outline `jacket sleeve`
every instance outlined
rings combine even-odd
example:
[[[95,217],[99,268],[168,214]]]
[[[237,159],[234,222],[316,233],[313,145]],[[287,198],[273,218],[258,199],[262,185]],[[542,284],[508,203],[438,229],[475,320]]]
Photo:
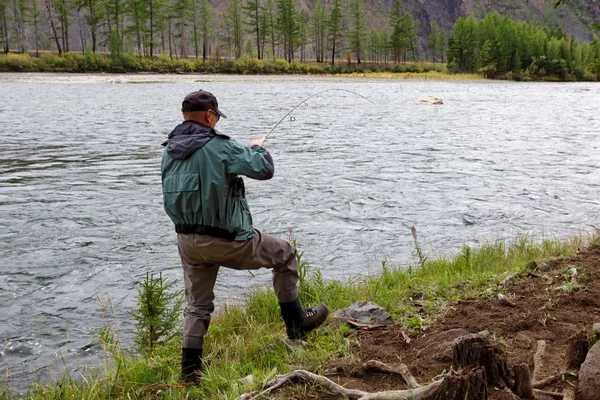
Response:
[[[234,140],[228,140],[228,157],[226,158],[227,172],[233,175],[242,175],[253,179],[262,180],[267,180],[272,178],[274,174],[274,164],[271,156],[266,149],[260,146],[254,146],[251,148],[242,145]]]

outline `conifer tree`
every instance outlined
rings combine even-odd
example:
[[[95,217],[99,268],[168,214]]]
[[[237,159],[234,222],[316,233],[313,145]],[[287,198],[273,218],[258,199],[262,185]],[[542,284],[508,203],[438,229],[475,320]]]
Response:
[[[247,32],[254,35],[256,44],[257,51],[257,55],[258,59],[261,59],[261,36],[262,32],[261,23],[261,14],[262,8],[259,0],[247,0],[244,10],[247,18],[245,23],[249,26]]]
[[[350,28],[349,33],[350,48],[357,58],[357,64],[361,65],[361,54],[364,50],[366,37],[366,26],[365,17],[364,0],[350,0],[349,7]]]
[[[342,29],[343,17],[341,7],[341,0],[333,0],[333,7],[329,17],[328,25],[328,29],[330,37],[331,49],[332,56],[331,61],[332,67],[335,63],[336,47],[340,43],[342,36]]]

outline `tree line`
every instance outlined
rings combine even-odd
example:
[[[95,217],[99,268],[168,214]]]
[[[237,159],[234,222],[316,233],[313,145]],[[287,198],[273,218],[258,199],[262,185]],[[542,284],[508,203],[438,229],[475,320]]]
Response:
[[[230,0],[219,11],[210,0],[0,0],[0,41],[4,52],[32,53],[39,57],[40,51],[67,52],[74,51],[105,52],[117,57],[122,54],[134,54],[141,57],[154,57],[161,54],[176,58],[194,57],[204,59],[239,58],[245,56],[261,59],[272,58],[303,61],[310,58],[320,63],[335,63],[335,59],[378,62],[417,60],[443,61],[447,33],[434,22],[428,27],[431,34],[426,38],[419,38],[419,22],[404,7],[401,0],[395,1],[386,21],[377,20],[365,8],[364,0],[317,0],[310,13],[294,0]]]
[[[600,80],[600,43],[597,39],[590,43],[582,43],[567,35],[562,28],[550,28],[531,23],[518,21],[495,13],[491,13],[481,20],[476,20],[473,15],[466,18],[460,17],[454,25],[448,43],[448,68],[450,72],[461,73],[481,73],[487,78],[510,77],[517,79],[554,76],[561,80]]]

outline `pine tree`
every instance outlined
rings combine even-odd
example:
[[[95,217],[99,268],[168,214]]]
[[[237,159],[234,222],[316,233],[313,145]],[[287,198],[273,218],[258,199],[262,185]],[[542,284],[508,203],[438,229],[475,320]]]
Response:
[[[428,46],[431,51],[432,57],[432,61],[435,65],[438,56],[440,52],[441,45],[439,27],[436,21],[432,21],[430,24],[430,33],[428,37]]]
[[[349,41],[351,51],[354,53],[357,59],[357,64],[361,65],[361,53],[364,51],[366,36],[364,0],[351,0],[349,4],[349,16],[350,20]]]
[[[97,49],[97,39],[98,41],[97,33],[102,21],[104,17],[103,9],[100,0],[77,0],[77,5],[79,9],[85,9],[88,13],[84,13],[85,19],[90,29],[92,41],[92,51],[95,53]],[[50,15],[50,10],[47,3],[48,12]],[[48,3],[51,0],[44,0]],[[50,18],[52,22],[52,17],[50,17]],[[54,24],[51,22],[52,26]],[[58,38],[55,39],[58,41]],[[59,49],[59,53],[61,52]]]
[[[324,61],[327,30],[327,12],[323,3],[322,0],[318,0],[313,10],[310,29],[311,37],[313,42],[316,61],[320,63]]]
[[[263,29],[265,35],[270,37],[271,44],[272,58],[275,59],[276,57],[276,48],[277,20],[275,7],[274,0],[266,0],[265,2],[263,16],[264,14],[265,29]]]
[[[235,58],[239,58],[242,52],[243,40],[243,28],[242,5],[241,0],[230,0],[226,16],[226,22],[228,29],[228,42],[233,49]]]
[[[284,52],[284,56],[289,63],[294,59],[294,55],[298,42],[298,34],[299,32],[297,18],[297,12],[294,4],[294,0],[278,0],[277,5],[278,16],[277,21],[278,30],[283,44]]]
[[[335,63],[336,47],[340,43],[342,36],[342,27],[343,17],[341,9],[341,0],[333,0],[333,8],[330,14],[328,24],[328,28],[330,37],[331,49],[332,56],[331,63],[332,67]]]
[[[209,48],[209,37],[212,32],[212,27],[211,29],[212,22],[212,18],[211,9],[208,0],[200,0],[200,5],[199,9],[200,13],[200,29],[202,36],[202,50],[203,60],[206,61],[208,56]]]
[[[261,59],[261,15],[262,7],[259,0],[247,0],[247,4],[243,7],[247,18],[246,23],[249,26],[247,32],[255,35],[257,54],[258,59]]]
[[[405,37],[404,39],[405,34],[403,22],[404,9],[400,0],[395,0],[389,19],[390,26],[392,31],[390,39],[390,46],[395,63],[399,62],[404,53]]]

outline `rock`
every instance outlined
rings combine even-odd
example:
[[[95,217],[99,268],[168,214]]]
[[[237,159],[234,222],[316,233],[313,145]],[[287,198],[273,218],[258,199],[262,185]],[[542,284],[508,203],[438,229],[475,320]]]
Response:
[[[347,308],[336,311],[332,316],[333,319],[339,322],[344,322],[348,320],[352,320],[361,324],[372,325],[392,325],[394,322],[390,314],[381,307],[371,302],[365,301],[361,301],[351,305]]]
[[[600,338],[600,323],[594,323],[592,329],[592,333],[596,335],[597,338]]]
[[[581,391],[579,394],[578,399],[583,400],[596,400],[600,399],[600,342],[597,342],[589,351],[586,358],[579,371],[579,390]]]
[[[430,96],[428,97],[422,98],[418,100],[416,102],[423,103],[438,105],[442,105],[444,103],[443,102],[442,98]]]

